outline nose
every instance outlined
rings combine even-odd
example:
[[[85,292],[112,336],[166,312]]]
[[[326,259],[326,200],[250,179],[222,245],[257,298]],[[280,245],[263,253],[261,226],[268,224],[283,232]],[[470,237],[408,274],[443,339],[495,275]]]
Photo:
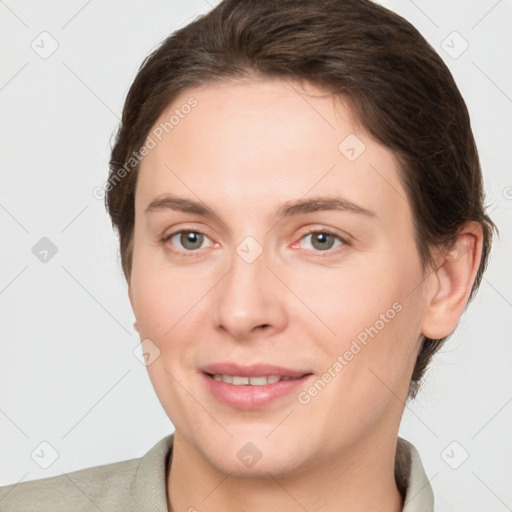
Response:
[[[286,298],[285,287],[267,266],[269,259],[265,250],[254,261],[250,262],[242,257],[236,251],[232,256],[230,270],[215,288],[214,301],[214,321],[216,328],[227,332],[235,339],[239,341],[246,341],[262,334],[269,335],[284,329],[287,321],[285,302]]]

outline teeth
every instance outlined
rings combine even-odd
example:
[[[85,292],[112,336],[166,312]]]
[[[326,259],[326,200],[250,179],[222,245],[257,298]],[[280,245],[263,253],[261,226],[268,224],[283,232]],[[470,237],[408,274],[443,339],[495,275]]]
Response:
[[[249,377],[241,376],[235,376],[214,374],[213,379],[217,381],[223,381],[223,382],[235,385],[245,385],[260,386],[269,384],[273,384],[281,380],[292,380],[292,377],[281,377],[276,375],[268,376]]]
[[[250,385],[257,386],[264,385],[268,384],[268,380],[267,377],[262,377],[250,377],[248,380]]]

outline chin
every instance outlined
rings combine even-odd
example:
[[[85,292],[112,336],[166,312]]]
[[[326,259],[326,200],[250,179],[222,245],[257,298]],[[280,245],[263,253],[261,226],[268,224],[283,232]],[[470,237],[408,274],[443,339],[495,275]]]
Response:
[[[269,456],[262,455],[260,459],[252,465],[250,463],[246,465],[238,460],[236,454],[234,461],[232,456],[228,458],[224,457],[219,463],[217,469],[225,474],[230,474],[230,476],[241,478],[262,478],[283,477],[294,473],[297,469],[297,462],[294,456],[287,457],[286,453],[279,452],[277,459],[276,454]]]
[[[254,431],[245,435],[236,436],[221,443],[210,444],[207,440],[207,445],[202,447],[203,455],[218,470],[225,474],[243,478],[267,478],[287,475],[294,472],[305,463],[306,455],[301,444],[290,439],[284,444],[278,436],[275,440],[265,438],[268,433],[268,428],[263,435],[255,435]]]

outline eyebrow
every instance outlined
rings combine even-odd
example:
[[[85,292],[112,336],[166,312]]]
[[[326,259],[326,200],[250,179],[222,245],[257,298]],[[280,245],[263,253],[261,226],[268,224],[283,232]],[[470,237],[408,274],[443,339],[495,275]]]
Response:
[[[376,213],[343,198],[327,196],[318,196],[308,199],[291,200],[282,204],[276,212],[276,216],[287,217],[321,211],[345,211],[370,217],[376,217]],[[220,219],[213,209],[203,203],[170,195],[165,196],[151,201],[144,212],[147,213],[157,211],[173,210],[188,213],[194,213],[206,217]]]
[[[376,217],[376,213],[346,199],[337,197],[323,196],[319,196],[308,199],[303,199],[288,201],[281,206],[278,211],[278,215],[285,217],[319,211],[345,211],[372,217]]]

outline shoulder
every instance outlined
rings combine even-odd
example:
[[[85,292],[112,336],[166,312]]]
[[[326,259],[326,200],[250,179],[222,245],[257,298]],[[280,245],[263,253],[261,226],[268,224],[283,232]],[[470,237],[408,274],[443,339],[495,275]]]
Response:
[[[101,510],[103,512],[136,510],[135,504],[148,505],[147,510],[166,511],[168,507],[163,508],[163,503],[166,503],[165,494],[166,456],[172,446],[172,435],[160,440],[144,457],[80,470],[48,478],[0,487],[0,511],[5,512],[89,512]]]
[[[0,488],[0,509],[4,512],[54,511],[91,510],[104,510],[103,505],[106,500],[106,493],[111,498],[118,499],[123,498],[128,492],[140,459],[135,459],[126,461],[90,468],[39,480],[20,483]]]

